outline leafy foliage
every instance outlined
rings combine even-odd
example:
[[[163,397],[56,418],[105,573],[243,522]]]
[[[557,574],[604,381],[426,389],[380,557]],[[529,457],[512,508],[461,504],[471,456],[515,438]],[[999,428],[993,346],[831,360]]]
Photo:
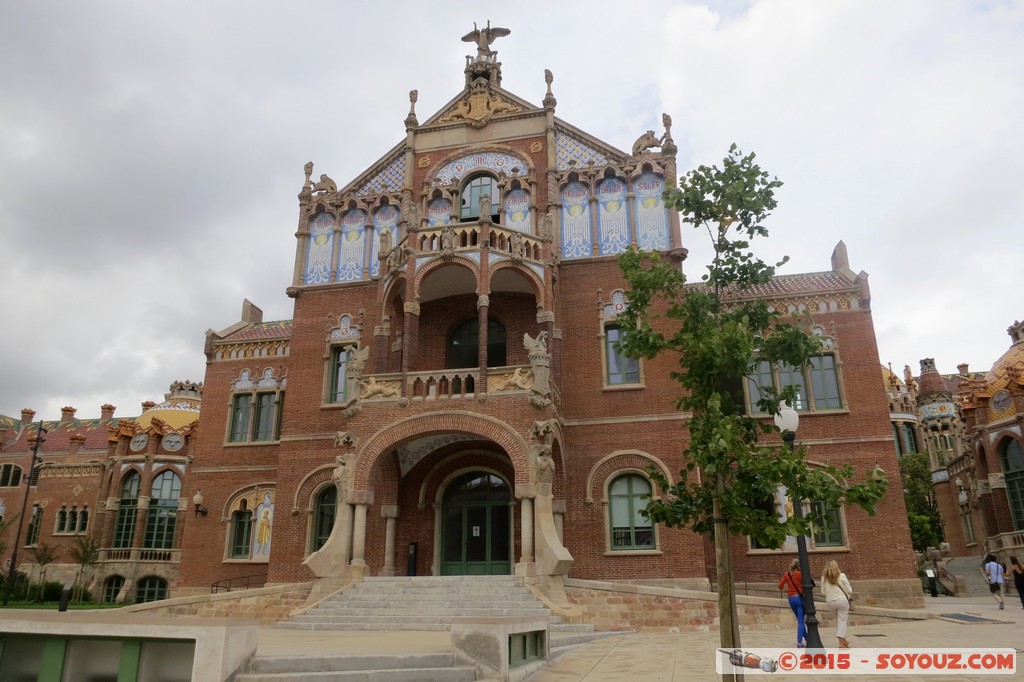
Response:
[[[924,551],[931,547],[938,547],[943,540],[940,516],[937,506],[931,475],[931,467],[927,453],[907,453],[900,458],[900,474],[914,551]]]
[[[86,570],[99,562],[100,544],[95,538],[89,535],[79,535],[74,538],[73,543],[69,550],[70,559],[79,566],[75,581],[77,598],[81,600],[85,595],[84,588],[81,584],[82,578]]]
[[[681,270],[654,253],[631,249],[620,257],[620,266],[629,285],[627,308],[619,319],[629,332],[619,346],[627,356],[645,359],[669,353],[677,358],[678,368],[670,374],[683,388],[676,406],[689,412],[690,441],[680,482],[672,483],[655,470],[650,473],[666,495],[650,501],[644,512],[651,520],[672,527],[690,527],[697,533],[711,533],[714,526],[713,507],[716,497],[731,533],[755,537],[762,546],[779,547],[789,535],[806,535],[815,518],[782,518],[751,501],[772,499],[781,485],[796,499],[822,500],[828,508],[845,502],[859,505],[873,514],[888,485],[880,469],[864,482],[854,484],[852,466],[808,467],[803,450],[758,445],[764,435],[779,431],[771,421],[747,416],[742,385],[758,359],[803,367],[822,350],[818,338],[806,331],[808,319],[784,318],[751,289],[769,282],[787,259],[769,266],[751,251],[751,240],[769,235],[763,221],[776,206],[774,191],[783,184],[760,169],[753,154],[743,155],[733,144],[721,167],[703,165],[681,177],[679,186],[666,191],[666,205],[681,212],[682,221],[708,233],[715,255],[701,284],[688,284]],[[777,413],[782,402],[795,403],[797,387],[760,386],[759,408],[769,415]]]

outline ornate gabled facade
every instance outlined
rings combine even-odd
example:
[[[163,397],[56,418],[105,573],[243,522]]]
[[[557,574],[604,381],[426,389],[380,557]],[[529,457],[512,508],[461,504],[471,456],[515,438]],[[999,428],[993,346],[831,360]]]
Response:
[[[627,295],[616,257],[632,244],[684,260],[678,215],[667,210],[661,195],[677,173],[670,117],[624,152],[555,117],[554,76],[546,71],[540,107],[504,89],[493,41],[509,31],[488,26],[465,36],[479,51],[466,59],[464,89],[421,125],[412,91],[403,140],[358,176],[342,185],[307,163],[301,189],[293,279],[286,292],[295,302],[291,321],[264,322],[260,310],[246,301],[240,322],[207,336],[205,395],[187,496],[201,491],[210,514],[188,519],[177,594],[202,593],[219,581],[281,583],[404,574],[516,574],[565,600],[564,579],[656,580],[701,588],[714,574],[712,554],[704,538],[683,531],[654,528],[638,513],[652,489],[648,471],[654,466],[673,478],[685,467],[686,415],[676,411],[672,360],[634,361],[614,350],[623,331],[616,321]],[[809,313],[826,350],[808,369],[759,366],[753,380],[804,385],[800,439],[814,462],[851,462],[861,476],[877,465],[897,471],[872,322],[866,275],[853,273],[841,242],[827,272],[783,276],[754,293],[784,310]],[[891,494],[874,518],[854,509],[815,509],[823,521],[812,542],[816,570],[834,555],[865,589],[909,605],[921,602],[901,497]],[[741,577],[760,579],[785,567],[796,545],[765,551],[738,537],[734,547]],[[793,508],[781,490],[774,504],[781,515]]]
[[[82,581],[96,599],[121,602],[148,601],[165,598],[177,580],[184,514],[189,502],[181,495],[187,484],[188,468],[198,423],[203,384],[176,380],[161,403],[146,401],[139,417],[114,419],[115,406],[103,404],[99,419],[78,419],[75,407],[64,407],[59,421],[34,422],[35,412],[25,408],[20,421],[5,420],[0,439],[0,517],[12,521],[4,531],[4,543],[9,549],[4,568],[9,568],[18,527],[22,529],[16,566],[33,580],[63,581]],[[74,551],[85,538],[92,538],[97,553],[90,565],[76,562]],[[40,567],[34,551],[45,546],[56,550],[53,562]],[[36,447],[41,425],[44,440]]]

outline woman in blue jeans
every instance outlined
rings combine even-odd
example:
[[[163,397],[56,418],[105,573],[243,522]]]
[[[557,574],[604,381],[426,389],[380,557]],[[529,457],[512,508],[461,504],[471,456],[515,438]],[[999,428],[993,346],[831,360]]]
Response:
[[[797,647],[805,647],[806,626],[804,620],[804,608],[802,598],[802,574],[799,568],[799,563],[798,559],[792,559],[789,569],[779,580],[779,590],[786,589],[787,591],[789,604],[797,619]]]

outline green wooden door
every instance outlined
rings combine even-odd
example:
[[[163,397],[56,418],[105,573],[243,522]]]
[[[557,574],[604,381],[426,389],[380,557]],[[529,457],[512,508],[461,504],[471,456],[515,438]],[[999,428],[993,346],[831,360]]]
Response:
[[[441,575],[507,575],[511,573],[511,533],[510,492],[507,484],[499,477],[489,473],[475,472],[456,479],[447,489],[443,499],[442,550]]]

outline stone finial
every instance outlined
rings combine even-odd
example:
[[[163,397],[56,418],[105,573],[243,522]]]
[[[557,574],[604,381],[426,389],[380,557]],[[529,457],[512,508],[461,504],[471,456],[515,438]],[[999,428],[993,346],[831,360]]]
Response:
[[[477,54],[476,58],[479,60],[492,60],[497,53],[489,47],[497,38],[508,36],[511,32],[508,28],[494,27],[490,27],[490,22],[488,19],[487,26],[483,29],[479,29],[474,21],[474,29],[461,38],[463,42],[477,43]]]
[[[1024,322],[1016,321],[1006,329],[1011,338],[1013,344],[1015,344],[1024,341]]]
[[[548,109],[554,109],[557,104],[557,101],[553,93],[552,89],[553,75],[551,71],[547,69],[544,70],[545,76],[545,80],[547,88],[545,96],[543,100],[543,106]]]
[[[60,423],[63,424],[69,422],[73,419],[76,412],[76,407],[66,406],[61,408],[61,416]]]
[[[405,120],[405,127],[408,129],[418,126],[418,120],[415,111],[415,107],[418,97],[418,91],[414,89],[409,92],[410,110]]]

